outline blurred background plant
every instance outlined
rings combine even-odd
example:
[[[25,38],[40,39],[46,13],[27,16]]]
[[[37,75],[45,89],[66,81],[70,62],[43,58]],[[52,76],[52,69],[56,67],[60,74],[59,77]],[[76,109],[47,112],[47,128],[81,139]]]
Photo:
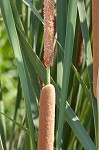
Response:
[[[43,47],[44,43],[43,38],[43,1],[39,0],[0,0],[0,5],[1,9],[0,16],[0,84],[1,88],[0,93],[0,112],[2,112],[0,116],[0,150],[35,150],[37,149],[39,108],[39,97],[42,86],[47,83],[46,79],[47,73],[43,63]],[[56,90],[56,101],[55,124],[55,134],[54,149],[61,150],[59,149],[66,150],[95,150],[98,145],[97,118],[97,106],[95,97],[93,96],[92,85],[93,81],[92,76],[92,28],[92,19],[91,15],[92,7],[91,0],[58,0],[55,4],[55,17],[54,24],[55,28],[54,51],[54,64],[51,68],[51,81],[54,85]],[[9,43],[8,36],[10,40]]]

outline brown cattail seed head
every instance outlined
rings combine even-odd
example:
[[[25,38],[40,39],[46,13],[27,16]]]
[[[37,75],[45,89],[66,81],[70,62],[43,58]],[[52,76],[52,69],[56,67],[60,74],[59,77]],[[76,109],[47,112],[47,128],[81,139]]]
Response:
[[[54,0],[44,0],[44,62],[46,67],[51,66],[53,63],[53,59],[54,51],[53,47],[54,39],[54,22],[53,24],[54,18]]]
[[[78,40],[78,44],[77,53],[76,66],[78,69],[81,65],[83,60],[83,40],[81,30],[81,26],[79,29]]]
[[[97,98],[96,94],[97,80],[98,75],[99,61],[99,0],[92,0],[92,19],[93,33],[93,88],[94,94]]]
[[[51,84],[49,84],[44,87],[42,89],[40,96],[40,108],[39,123],[39,129],[38,144],[38,150],[53,150],[54,134],[54,125],[55,109],[55,89],[53,85]]]

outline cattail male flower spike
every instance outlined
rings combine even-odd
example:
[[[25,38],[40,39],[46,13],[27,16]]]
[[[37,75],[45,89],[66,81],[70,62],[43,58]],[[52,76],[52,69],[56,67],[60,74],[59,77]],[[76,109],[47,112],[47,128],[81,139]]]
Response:
[[[52,66],[53,62],[53,57],[54,51],[53,47],[54,43],[54,22],[53,24],[54,18],[54,0],[44,0],[44,62],[46,67],[51,66]]]

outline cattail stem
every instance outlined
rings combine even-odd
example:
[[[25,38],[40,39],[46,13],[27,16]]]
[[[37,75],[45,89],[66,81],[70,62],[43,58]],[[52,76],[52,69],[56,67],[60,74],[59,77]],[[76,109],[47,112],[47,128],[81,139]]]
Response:
[[[38,144],[38,150],[53,150],[54,134],[54,125],[55,109],[55,89],[53,85],[51,84],[50,84],[46,85],[46,86],[42,88],[40,96],[40,108],[39,123],[39,129]]]
[[[99,63],[99,0],[92,0],[92,18],[93,32],[93,89],[95,97],[97,98],[96,92],[97,80],[98,73]]]
[[[47,84],[50,84],[50,67],[47,67]]]

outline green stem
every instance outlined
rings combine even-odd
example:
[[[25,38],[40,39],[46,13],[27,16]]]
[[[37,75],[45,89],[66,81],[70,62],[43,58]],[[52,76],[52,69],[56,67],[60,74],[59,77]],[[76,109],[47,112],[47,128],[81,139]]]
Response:
[[[48,65],[47,70],[47,84],[50,84],[50,67]]]

